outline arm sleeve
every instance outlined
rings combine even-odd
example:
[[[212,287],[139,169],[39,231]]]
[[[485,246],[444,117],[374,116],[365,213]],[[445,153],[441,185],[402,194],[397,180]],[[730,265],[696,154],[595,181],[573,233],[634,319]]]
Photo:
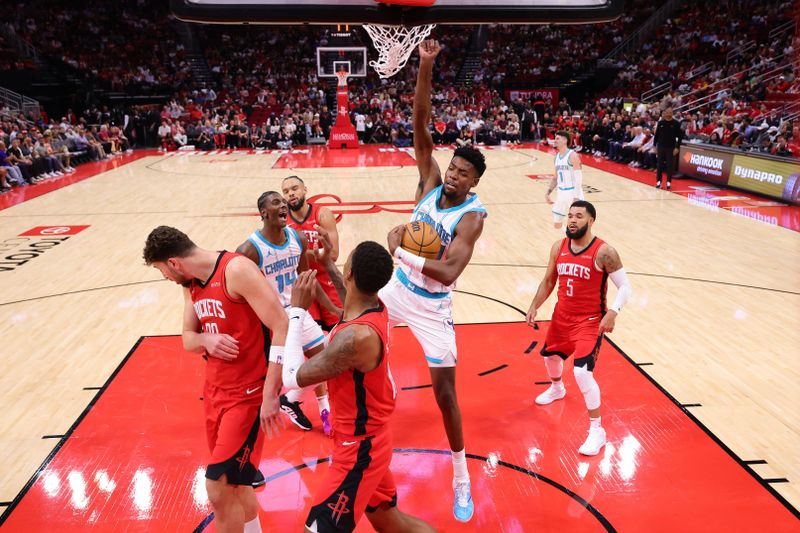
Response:
[[[628,301],[633,293],[632,288],[624,268],[621,268],[609,275],[612,281],[618,289],[618,290],[615,300],[609,309],[619,313],[621,309]]]

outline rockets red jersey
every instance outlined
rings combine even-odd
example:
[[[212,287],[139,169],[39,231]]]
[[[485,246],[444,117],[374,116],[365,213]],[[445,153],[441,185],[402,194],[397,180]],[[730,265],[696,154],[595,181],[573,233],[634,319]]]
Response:
[[[608,274],[598,269],[595,263],[598,251],[605,242],[595,236],[586,248],[576,253],[570,249],[570,238],[565,238],[562,242],[556,261],[556,266],[558,277],[558,292],[557,313],[562,316],[581,317],[599,315],[604,315],[606,311],[606,295]]]
[[[355,370],[345,372],[327,382],[333,418],[333,426],[338,434],[352,436],[373,435],[386,426],[395,407],[396,389],[389,367],[388,334],[388,311],[381,301],[379,307],[368,310],[354,320],[338,323],[331,332],[330,341],[345,328],[358,324],[366,325],[372,328],[380,338],[383,348],[380,364],[373,370],[365,373]]]
[[[309,249],[314,250],[319,249],[319,235],[314,226],[319,224],[319,213],[320,207],[316,205],[308,203],[310,210],[305,218],[301,221],[296,220],[290,210],[287,222],[287,226],[296,230],[304,233],[308,241]]]
[[[296,230],[304,233],[307,239],[309,250],[315,250],[320,248],[319,235],[314,226],[319,224],[319,215],[320,207],[309,203],[310,210],[305,218],[301,221],[296,220],[290,210],[287,222],[287,226]],[[317,271],[317,278],[324,287],[330,279],[323,265],[315,261],[309,263],[309,267]],[[341,305],[337,297],[334,301],[337,305]],[[334,290],[333,295],[337,295]],[[330,292],[326,291],[330,296]]]
[[[223,250],[220,254],[211,277],[205,282],[194,279],[189,288],[195,312],[202,325],[202,332],[228,334],[238,340],[239,355],[234,361],[226,361],[213,357],[207,357],[206,384],[223,389],[239,389],[257,381],[263,381],[267,369],[266,364],[264,335],[261,321],[246,301],[233,299],[227,291],[225,283],[225,273],[227,264],[238,255]]]

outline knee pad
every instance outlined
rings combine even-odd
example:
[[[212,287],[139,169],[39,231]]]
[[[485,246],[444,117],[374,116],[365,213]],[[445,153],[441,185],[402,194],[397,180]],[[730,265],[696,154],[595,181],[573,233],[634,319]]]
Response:
[[[593,373],[585,368],[577,365],[577,360],[576,365],[573,370],[576,381],[582,394],[583,394],[586,405],[589,410],[600,408],[600,391],[597,383],[593,376]]]

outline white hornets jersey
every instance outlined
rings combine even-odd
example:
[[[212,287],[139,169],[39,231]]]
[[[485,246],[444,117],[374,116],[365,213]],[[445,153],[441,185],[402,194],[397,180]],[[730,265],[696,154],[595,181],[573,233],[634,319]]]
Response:
[[[283,306],[289,307],[291,299],[291,288],[297,276],[297,269],[302,251],[302,245],[296,230],[286,227],[284,231],[286,238],[285,244],[279,246],[268,242],[257,229],[247,238],[257,250],[259,257],[259,268],[275,289]]]
[[[576,185],[573,172],[573,166],[569,160],[573,150],[569,149],[563,157],[558,152],[555,157],[555,170],[557,178],[557,194],[563,194],[571,197],[584,199],[582,188],[576,191]]]
[[[487,217],[487,211],[475,193],[469,193],[465,201],[461,205],[446,209],[438,208],[443,186],[440,185],[423,197],[413,211],[411,221],[424,221],[434,228],[441,240],[442,248],[440,252],[440,259],[446,257],[447,250],[454,237],[455,228],[466,213],[473,212],[479,213],[481,217]],[[400,264],[396,276],[412,291],[414,286],[434,294],[449,293],[455,285],[447,286],[419,272],[415,272],[405,265]]]

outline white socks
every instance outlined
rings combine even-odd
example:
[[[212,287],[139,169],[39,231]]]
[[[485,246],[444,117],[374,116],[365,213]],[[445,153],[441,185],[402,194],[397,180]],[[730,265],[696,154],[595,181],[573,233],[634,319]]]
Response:
[[[292,389],[287,391],[285,395],[288,401],[293,403],[299,401],[302,397],[305,389]]]
[[[320,414],[321,414],[324,409],[330,412],[330,407],[327,393],[323,395],[316,397]]]
[[[257,517],[244,524],[243,533],[262,533],[262,531],[258,517],[259,516],[255,516]]]
[[[601,417],[599,416],[595,418],[590,418],[590,429],[601,428]]]
[[[454,480],[457,482],[462,482],[469,481],[469,475],[467,467],[465,449],[457,452],[451,450],[454,473]]]

